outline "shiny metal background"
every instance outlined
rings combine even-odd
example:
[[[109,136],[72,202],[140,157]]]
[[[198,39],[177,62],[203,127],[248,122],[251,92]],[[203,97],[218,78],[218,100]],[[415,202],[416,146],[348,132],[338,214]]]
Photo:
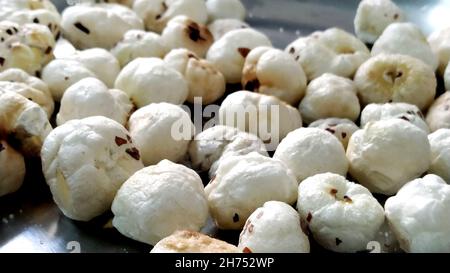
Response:
[[[24,185],[20,191],[14,194],[0,198],[0,252],[70,252],[74,251],[89,252],[148,252],[152,247],[131,240],[121,235],[114,229],[104,227],[111,217],[109,213],[89,223],[82,223],[73,221],[63,216],[53,202],[47,186],[41,175],[39,161],[28,162],[27,171],[27,177]],[[351,0],[243,0],[248,10],[248,16],[247,21],[254,27],[266,33],[272,40],[275,46],[282,48],[299,36],[306,35],[314,31],[336,26],[344,29],[353,32],[353,20],[359,0]],[[433,30],[450,24],[450,0],[395,0],[407,12],[410,20],[416,23],[428,34]],[[217,231],[210,221],[205,231],[228,241],[236,243],[238,233]],[[52,1],[62,10],[68,3],[63,0]]]

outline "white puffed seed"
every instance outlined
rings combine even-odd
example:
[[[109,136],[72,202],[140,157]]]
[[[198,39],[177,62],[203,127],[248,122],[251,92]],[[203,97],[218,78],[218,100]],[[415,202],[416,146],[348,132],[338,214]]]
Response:
[[[0,136],[7,136],[14,141],[15,145],[14,148],[18,150],[21,154],[27,157],[38,157],[41,150],[42,144],[52,129],[46,113],[42,107],[19,94],[13,92],[5,91],[0,89]]]
[[[410,122],[418,127],[428,134],[430,130],[426,122],[422,113],[418,107],[412,104],[404,103],[386,103],[384,104],[370,104],[366,106],[363,110],[361,114],[361,127],[364,128],[364,126],[370,122],[375,122],[381,120],[392,119],[396,118],[405,120]]]
[[[322,129],[332,134],[339,139],[346,150],[350,139],[354,132],[355,132],[360,128],[352,121],[347,119],[331,118],[321,119],[312,123],[307,127],[318,128]]]
[[[10,68],[19,68],[25,71],[31,75],[39,76],[44,66],[53,59],[53,50],[55,46],[55,41],[53,36],[49,29],[45,26],[37,24],[29,24],[21,25],[8,21],[0,21],[0,72]]]
[[[150,1],[146,0],[134,0],[133,9],[143,21],[147,30],[161,33],[166,26],[167,22],[171,19],[179,15],[184,15],[201,24],[206,24],[208,19],[207,8],[204,0],[154,0]]]
[[[369,123],[365,127],[365,128],[354,133],[348,145],[347,151],[347,155],[350,165],[349,172],[358,182],[366,187],[373,192],[388,195],[396,194],[401,187],[412,179],[417,178],[427,171],[430,165],[430,146],[426,132],[407,121],[400,119],[387,119]]]
[[[21,25],[34,23],[42,25],[47,27],[51,31],[56,41],[60,37],[61,33],[60,21],[61,19],[58,13],[44,9],[38,9],[36,10],[20,10],[16,11],[9,16],[6,20],[10,21],[15,22]]]
[[[242,85],[245,90],[258,92],[262,94],[274,96],[292,105],[297,104],[304,95],[307,82],[306,76],[300,64],[295,61],[289,54],[277,49],[266,47],[257,47],[250,52],[245,61],[242,79]]]
[[[189,90],[189,94],[186,100],[191,103],[197,103],[196,98],[201,100],[202,104],[205,105],[211,104],[219,99],[224,95],[226,87],[225,78],[216,66],[208,61],[200,58],[193,52],[186,49],[174,49],[165,56],[164,60],[168,66],[180,72],[184,77],[188,84]]]
[[[208,205],[201,178],[192,170],[184,166],[165,160],[156,165],[145,168],[132,175],[122,186],[115,197],[111,210],[114,214],[113,225],[124,235],[131,238],[154,246],[161,240],[178,230],[185,230],[198,231],[205,225],[208,215]]]
[[[349,181],[344,177],[336,174],[328,173],[323,173],[308,178],[301,183],[298,190],[298,196],[297,207],[302,220],[306,223],[315,239],[318,243],[327,249],[338,252],[353,252],[366,250],[367,244],[374,239],[385,219],[383,207],[378,202],[366,188],[358,184]]]
[[[346,175],[348,168],[348,163],[343,146],[338,139],[329,133],[321,129],[315,128],[301,128],[289,133],[280,143],[273,157],[283,162],[292,170],[296,177],[298,182],[300,182],[309,177],[319,173],[330,172],[342,175]]]
[[[93,78],[86,78],[69,87],[65,92],[62,98],[59,112],[57,115],[56,119],[58,126],[63,124],[70,120],[77,119],[81,119],[93,116],[103,116],[111,119],[125,126],[134,106],[124,92],[116,89],[109,89],[104,83],[97,79]]]
[[[253,212],[247,220],[243,230],[240,235],[238,247],[244,252],[259,253],[310,253],[310,246],[308,238],[304,233],[300,224],[300,218],[298,212],[288,204],[277,201],[269,201]]]
[[[165,44],[169,49],[173,49],[184,48],[194,52],[198,56],[203,58],[214,41],[214,39],[208,28],[204,25],[200,24],[185,16],[180,15],[175,17],[169,21],[167,25],[161,34],[161,38]]]
[[[219,112],[219,120],[220,124],[238,128],[242,131],[249,132],[256,135],[265,142],[276,142],[280,141],[290,132],[302,126],[302,119],[299,111],[295,108],[281,101],[276,97],[259,94],[247,91],[239,91],[228,95],[222,103]]]
[[[140,150],[143,161],[146,166],[153,165],[165,159],[175,162],[179,162],[187,153],[189,144],[194,134],[195,129],[189,115],[179,106],[166,103],[153,103],[138,110],[131,115],[128,126],[132,137],[138,149]]]
[[[445,71],[450,60],[450,27],[448,27],[432,32],[428,38],[428,42],[432,50],[439,60],[439,65],[438,72],[443,76]]]
[[[417,26],[411,23],[393,23],[386,28],[374,44],[372,48],[372,57],[382,53],[387,54],[402,54],[417,58],[430,66],[434,72],[438,67],[439,63],[438,57],[433,52],[427,41],[426,37]]]
[[[281,201],[292,205],[296,201],[297,195],[297,183],[294,176],[291,172],[281,161],[255,153],[251,153],[246,155],[229,157],[222,161],[217,171],[215,178],[207,185],[205,189],[211,213],[219,228],[224,229],[242,229],[248,217],[259,207],[268,201]]]
[[[80,221],[89,221],[110,209],[113,200],[120,186],[134,173],[143,167],[138,150],[134,146],[127,130],[120,124],[105,117],[96,116],[78,120],[72,120],[53,130],[45,140],[41,153],[43,173],[52,193],[54,200],[63,213],[69,218]]]
[[[448,214],[450,207],[450,186],[446,184],[444,180],[435,175],[428,175],[422,178],[416,179],[405,185],[395,196],[388,199],[385,204],[386,215],[389,223],[400,243],[400,247],[405,251],[414,253],[418,252],[431,253],[442,252],[447,254],[450,250],[450,218]]]
[[[123,38],[115,47],[111,49],[111,53],[116,57],[122,67],[124,67],[130,62],[138,58],[148,58],[152,57],[163,58],[168,51],[167,46],[163,42],[160,35],[152,32],[146,32],[142,30],[130,30],[125,33]]]
[[[76,52],[72,55],[67,57],[67,59],[74,60],[79,62],[85,67],[96,75],[96,77],[104,83],[110,88],[112,88],[117,77],[121,69],[120,65],[117,59],[108,51],[104,49],[100,48],[94,48]]]
[[[156,58],[139,58],[134,60],[124,67],[118,76],[115,83],[115,88],[125,91],[138,108],[143,107],[149,104],[154,103],[164,102],[176,104],[181,104],[185,102],[189,94],[188,85],[182,74],[168,66],[163,60]]]
[[[245,59],[250,51],[255,48],[261,46],[272,46],[271,42],[264,34],[252,29],[238,29],[229,32],[224,35],[211,46],[207,54],[207,59],[214,64],[222,72],[226,79],[227,83],[233,84],[241,82],[243,67],[244,67]]]
[[[426,121],[432,132],[442,128],[450,128],[450,92],[447,91],[436,99],[431,106],[428,111],[426,117]]]
[[[24,10],[30,11],[33,10],[46,10],[51,12],[55,14],[59,14],[54,4],[49,0],[21,0],[17,1],[5,0],[0,0],[0,6],[2,7],[0,11],[0,21],[5,19],[13,13],[17,11]]]
[[[422,110],[426,110],[432,102],[435,96],[437,83],[435,75],[432,69],[426,64],[420,60],[409,56],[396,54],[391,55],[387,54],[381,54],[371,58],[363,64],[361,66],[355,74],[354,81],[358,90],[358,96],[362,105],[366,105],[370,103],[404,102],[416,105]]]
[[[25,162],[23,157],[20,153],[16,151],[4,140],[0,140],[0,197],[12,193],[16,191],[21,187],[24,180],[25,174]]]
[[[96,74],[87,68],[79,62],[74,60],[62,59],[55,59],[48,64],[44,69],[42,73],[42,79],[48,86],[53,97],[54,101],[60,101],[64,93],[69,87],[77,82],[82,79],[92,77],[97,77]]]
[[[354,26],[357,37],[366,43],[373,44],[383,32],[387,26],[393,23],[405,21],[406,16],[402,10],[391,0],[362,0],[359,4],[354,21]]]
[[[301,64],[309,80],[312,80],[327,72],[341,76],[352,78],[359,66],[367,60],[370,56],[370,52],[366,45],[351,34],[340,29],[336,28],[331,28],[324,31],[313,32],[310,36],[299,38],[286,47],[285,51],[291,54],[293,58]]]
[[[143,22],[133,11],[126,7],[118,4],[92,4],[88,3],[71,6],[65,9],[62,15],[61,25],[63,30],[64,37],[70,41],[77,49],[85,49],[98,47],[110,50],[116,43],[120,41],[125,33],[132,29],[143,29]]]
[[[437,175],[444,179],[445,181],[450,182],[450,129],[439,129],[433,133],[428,136],[431,148],[431,164],[428,173]]]
[[[0,72],[0,89],[6,91],[10,91],[18,93],[32,101],[38,104],[46,111],[48,117],[50,118],[53,113],[54,109],[54,102],[52,96],[46,83],[37,77],[31,76],[22,70],[13,68]]]
[[[202,171],[209,171],[209,177],[214,177],[218,167],[223,160],[231,156],[242,155],[248,154],[252,152],[256,152],[264,156],[268,156],[264,143],[256,136],[239,130],[233,127],[223,126],[219,124],[196,135],[189,148],[189,154],[193,168]]]
[[[221,240],[216,239],[203,234],[198,232],[183,230],[177,231],[173,234],[163,239],[156,244],[151,251],[151,253],[240,253],[237,247]]]
[[[357,89],[353,82],[349,79],[337,76],[329,73],[326,73],[310,82],[306,90],[305,96],[299,105],[299,109],[302,115],[303,120],[308,124],[319,119],[329,118],[333,117],[340,118],[346,118],[354,121],[359,117],[360,111],[360,106],[357,94]]]

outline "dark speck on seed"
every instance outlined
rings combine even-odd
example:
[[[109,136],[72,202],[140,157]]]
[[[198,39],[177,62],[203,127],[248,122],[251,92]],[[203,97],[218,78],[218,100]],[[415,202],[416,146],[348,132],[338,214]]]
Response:
[[[3,66],[5,62],[5,58],[1,57],[0,58],[0,66]]]
[[[343,197],[346,202],[351,203],[352,203],[353,200],[349,197],[346,195]]]
[[[33,21],[33,23],[39,24],[39,19],[38,18],[34,18]]]
[[[407,121],[411,121],[405,116],[401,116],[401,117],[399,118]]]
[[[131,136],[128,135],[126,136],[128,141],[131,143],[132,143],[132,139]]]
[[[41,76],[41,72],[40,71],[36,71],[35,74],[36,77],[40,78]]]
[[[69,79],[69,77],[67,76],[63,78],[65,79],[63,80],[68,81]]]
[[[128,143],[126,139],[116,136],[115,139],[115,143],[119,146],[120,146],[124,145]]]
[[[159,14],[155,16],[155,20],[159,20],[162,16],[163,15]]]
[[[248,48],[238,48],[238,52],[240,53],[243,58],[246,58],[249,53],[251,50]]]
[[[396,13],[396,15],[395,13],[393,17],[395,21],[396,20],[399,18],[399,14]]]
[[[5,151],[5,148],[1,142],[0,145],[0,151],[1,153],[4,149]]]
[[[126,150],[126,154],[127,153],[132,157],[137,160],[140,160],[140,155],[139,151],[135,148],[130,148]]]
[[[12,35],[13,35],[13,31],[11,29],[7,29],[6,32],[7,34]]]
[[[346,138],[347,137],[347,133],[343,132],[341,134],[342,138]]]
[[[300,58],[299,54],[298,57],[297,55],[295,59],[297,62]]]
[[[313,217],[311,213],[309,212],[306,219],[308,223],[311,222],[312,218]]]
[[[342,242],[343,241],[338,238],[335,239],[336,246],[339,246]]]
[[[46,50],[45,53],[46,55],[47,53],[47,55],[51,53],[53,49],[50,45]]]
[[[293,47],[291,47],[289,51],[290,54],[294,54],[295,52],[295,48]]]
[[[234,223],[239,222],[239,216],[236,212],[233,217],[233,221]]]
[[[77,21],[74,25],[75,27],[86,34],[90,34],[90,30],[83,25],[82,23],[78,22]]]
[[[330,190],[330,194],[335,195],[338,193],[338,190],[333,188],[333,189]]]
[[[326,128],[325,130],[333,134],[336,132],[334,129],[330,128]]]

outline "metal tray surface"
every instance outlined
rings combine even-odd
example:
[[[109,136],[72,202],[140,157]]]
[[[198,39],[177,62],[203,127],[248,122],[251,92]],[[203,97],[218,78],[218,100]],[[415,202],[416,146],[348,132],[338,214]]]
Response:
[[[147,252],[151,250],[151,246],[134,241],[123,236],[114,229],[105,227],[112,216],[110,212],[88,223],[76,222],[65,217],[54,204],[48,188],[41,174],[39,160],[27,162],[27,176],[23,187],[16,193],[0,198],[0,252],[93,252],[110,253]],[[306,35],[316,30],[320,30],[337,26],[353,33],[353,20],[359,0],[275,0],[243,0],[248,12],[247,23],[267,34],[271,39],[276,47],[283,48],[289,43],[300,36]],[[445,25],[450,25],[450,18],[447,14],[450,8],[450,1],[442,0],[395,0],[408,14],[409,20],[414,22],[420,26],[426,34]],[[230,242],[237,243],[239,232],[232,232],[218,231],[210,220],[204,231]],[[71,1],[55,0],[53,1],[61,11]],[[322,251],[320,247],[312,245],[312,251]]]

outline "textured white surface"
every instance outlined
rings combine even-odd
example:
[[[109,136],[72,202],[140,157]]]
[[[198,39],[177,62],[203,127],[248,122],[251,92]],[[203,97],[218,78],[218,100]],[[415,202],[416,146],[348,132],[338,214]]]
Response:
[[[187,230],[198,231],[206,222],[208,215],[208,205],[201,179],[198,174],[186,167],[164,160],[157,165],[145,168],[137,172],[126,181],[117,193],[111,209],[114,214],[113,225],[124,235],[136,240],[153,245],[178,230]]]
[[[450,208],[450,186],[446,184],[444,180],[435,175],[428,175],[423,178],[414,180],[403,187],[396,196],[390,198],[386,201],[385,208],[387,218],[400,243],[401,248],[407,252],[444,252],[448,253],[450,250],[450,217],[447,212]]]

